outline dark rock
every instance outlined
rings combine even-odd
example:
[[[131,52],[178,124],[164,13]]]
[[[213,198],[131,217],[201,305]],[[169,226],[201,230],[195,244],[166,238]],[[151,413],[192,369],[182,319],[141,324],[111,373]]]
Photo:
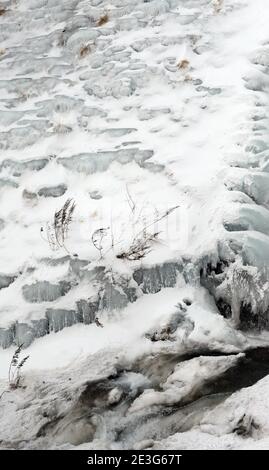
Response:
[[[135,271],[133,275],[134,280],[135,280],[144,293],[155,293],[166,287],[173,287],[176,285],[177,279],[178,274],[182,272],[182,267],[179,263],[173,262],[167,262],[160,265],[158,265],[148,268],[140,268]]]
[[[37,200],[37,194],[34,192],[29,191],[25,189],[24,189],[22,194],[23,198],[30,201],[34,201]]]
[[[42,257],[41,262],[46,264],[50,266],[58,266],[68,262],[70,259],[70,255],[66,255],[59,258],[43,258]]]
[[[81,300],[77,301],[76,303],[78,311],[79,319],[79,321],[85,323],[85,324],[89,324],[94,322],[96,317],[96,314],[99,308],[99,303],[100,303],[99,299],[94,301],[81,299]]]
[[[100,292],[101,297],[100,302],[100,309],[104,309],[108,310],[119,309],[126,307],[128,303],[128,299],[126,294],[122,292],[115,286],[112,283],[106,282],[101,293]]]
[[[9,328],[0,328],[0,346],[4,349],[5,349],[9,347],[13,344],[14,338],[15,333],[14,326],[10,326]]]
[[[71,326],[79,322],[79,316],[78,312],[74,310],[60,309],[55,309],[51,308],[46,310],[46,317],[48,321],[49,329],[50,333],[52,331],[57,332],[63,329],[63,328]]]
[[[40,196],[49,197],[59,197],[63,195],[66,191],[67,190],[67,186],[64,184],[60,184],[56,186],[47,187],[43,187],[38,191],[38,195]]]
[[[86,260],[82,260],[78,258],[71,258],[70,261],[69,267],[70,273],[71,273],[80,278],[82,275],[83,277],[83,271],[81,274],[81,270],[85,267],[90,264],[90,261]]]
[[[12,275],[0,274],[0,289],[8,287],[11,284],[15,281],[16,277],[17,276]]]
[[[24,285],[22,288],[22,292],[25,299],[28,302],[36,303],[37,302],[51,302],[66,294],[71,288],[70,282],[65,281],[61,281],[57,284],[52,284],[47,281],[39,281],[34,284],[30,285]]]
[[[9,159],[5,159],[0,167],[4,168],[8,168],[11,170],[12,174],[17,173],[22,173],[26,171],[39,171],[41,170],[48,164],[49,160],[48,158],[41,158],[37,159],[27,160],[21,161],[17,161]]]
[[[37,320],[30,321],[32,323],[22,323],[16,322],[15,327],[15,336],[14,340],[17,345],[21,345],[22,344],[24,348],[28,347],[35,339],[41,337],[45,335],[49,332],[48,327],[48,320],[45,318]]]
[[[100,191],[93,191],[91,192],[90,193],[90,198],[96,200],[98,200],[102,198],[102,195],[98,192]]]
[[[244,331],[252,330],[256,331],[267,330],[269,329],[269,312],[264,312],[258,311],[254,313],[253,308],[249,303],[244,303],[242,302],[240,306],[240,329]]]
[[[0,190],[2,187],[6,187],[17,188],[19,187],[18,183],[14,181],[7,178],[0,178]]]
[[[184,309],[182,311],[181,305],[178,306],[179,311],[176,312],[171,316],[166,325],[161,328],[149,331],[145,336],[149,339],[154,342],[159,341],[164,341],[168,340],[170,341],[174,339],[173,335],[179,328],[183,330],[185,335],[187,336],[193,331],[194,327],[194,322],[186,316]]]

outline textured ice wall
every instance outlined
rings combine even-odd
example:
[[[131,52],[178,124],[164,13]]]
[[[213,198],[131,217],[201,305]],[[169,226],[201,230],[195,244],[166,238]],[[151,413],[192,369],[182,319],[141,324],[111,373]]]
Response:
[[[268,64],[269,52],[262,29],[256,37],[251,51],[241,44],[240,31],[248,30],[250,23],[241,3],[226,2],[219,8],[209,0],[185,2],[181,0],[151,1],[89,1],[69,0],[59,2],[27,0],[16,3],[4,2],[5,13],[1,16],[0,87],[0,199],[0,247],[1,265],[0,288],[0,341],[3,348],[21,340],[27,345],[36,337],[76,323],[94,321],[96,310],[122,308],[144,293],[154,292],[164,287],[176,285],[178,275],[184,273],[184,281],[199,286],[199,277],[217,300],[221,312],[233,317],[240,325],[240,309],[248,317],[246,325],[268,327],[268,301],[255,301],[255,282],[251,284],[251,296],[247,297],[246,281],[237,300],[227,285],[237,260],[264,273],[259,289],[265,289],[267,280],[266,267],[269,256],[268,232],[269,216],[267,112]],[[125,271],[125,279],[115,283],[86,274],[99,259],[89,239],[95,229],[112,223],[103,208],[117,208],[113,225],[130,238],[130,210],[126,201],[126,184],[131,191],[139,212],[147,200],[158,211],[179,204],[184,228],[170,234],[162,227],[162,245],[140,264],[116,263],[111,251],[101,264],[109,272],[112,263],[115,273]],[[61,251],[53,252],[40,235],[40,227],[49,222],[69,196],[77,201],[76,217],[70,238],[70,256]],[[242,28],[237,27],[238,11],[242,12]],[[230,46],[231,41],[240,45],[236,52]],[[233,67],[243,56],[242,68]],[[234,131],[234,121],[242,126]]]

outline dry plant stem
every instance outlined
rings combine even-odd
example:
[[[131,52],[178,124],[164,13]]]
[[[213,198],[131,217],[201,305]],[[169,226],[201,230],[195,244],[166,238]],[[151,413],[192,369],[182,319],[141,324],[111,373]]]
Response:
[[[97,27],[98,25],[99,27],[104,25],[105,24],[109,21],[109,17],[108,14],[103,14],[105,15],[101,16],[97,23]]]
[[[55,232],[56,240],[59,245],[59,246],[63,246],[68,233],[68,229],[70,224],[72,220],[73,213],[75,208],[75,203],[72,199],[68,199],[65,203],[63,207],[57,212],[55,212],[54,219],[54,228]]]
[[[113,225],[113,221],[111,216],[110,221],[110,228],[111,244],[111,248],[113,252],[114,250],[114,244],[115,246],[114,238]]]
[[[158,217],[152,222],[146,226],[144,226],[142,230],[133,238],[135,239],[139,237],[139,236],[145,232],[151,227],[170,215],[173,211],[180,207],[181,206],[177,205],[169,209],[164,213]]]
[[[68,199],[60,210],[55,212],[53,224],[47,223],[46,226],[46,240],[49,244],[52,250],[56,250],[60,248],[64,248],[67,253],[70,254],[69,250],[65,247],[65,240],[67,239],[69,227],[73,219],[73,215],[76,204],[72,199]],[[41,233],[43,232],[43,228],[41,228]],[[41,235],[42,239],[45,238]]]
[[[80,48],[79,54],[80,58],[84,58],[85,57],[91,52],[91,47],[89,45],[85,45]]]
[[[29,356],[25,356],[19,363],[19,355],[20,355],[23,344],[22,344],[18,346],[18,347],[15,351],[12,357],[9,368],[8,374],[9,388],[11,389],[15,389],[19,387],[21,377],[20,373],[22,368],[27,360],[28,360]]]
[[[109,228],[109,227],[107,228],[102,228],[98,229],[93,233],[91,238],[93,245],[99,252],[100,256],[100,260],[103,259],[103,240],[106,235]]]
[[[11,391],[9,390],[4,390],[0,396],[0,401],[5,393],[9,393]]]
[[[9,366],[8,376],[9,384],[12,380],[13,376],[13,373],[11,377],[12,367],[15,367],[18,363],[19,354],[20,354],[23,344],[22,344],[18,346],[18,347],[15,351],[13,355]]]
[[[123,252],[117,255],[117,258],[122,259],[127,259],[131,261],[138,260],[143,258],[151,251],[151,247],[154,242],[156,242],[160,232],[156,231],[152,233],[148,233],[148,229],[170,215],[174,211],[180,206],[175,206],[163,212],[163,214],[159,215],[150,223],[148,225],[144,224],[143,229],[134,237],[129,249],[125,252]]]
[[[180,61],[177,65],[179,69],[187,69],[189,65],[189,61],[186,59],[184,59]]]
[[[129,206],[132,213],[134,213],[136,209],[136,204],[133,199],[131,195],[127,184],[126,185],[127,201]]]
[[[131,261],[138,260],[143,258],[151,251],[151,247],[152,243],[156,241],[158,237],[159,233],[160,232],[158,232],[151,234],[146,234],[145,232],[141,238],[134,239],[128,251],[117,255],[117,258],[122,259],[127,259]]]

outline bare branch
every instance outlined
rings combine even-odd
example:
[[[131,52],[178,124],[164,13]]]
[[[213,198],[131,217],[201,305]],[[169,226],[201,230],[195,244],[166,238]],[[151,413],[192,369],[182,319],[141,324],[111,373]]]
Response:
[[[109,229],[109,227],[105,228],[101,228],[94,231],[91,238],[93,245],[99,252],[101,260],[103,257],[103,240],[105,236],[106,236]]]
[[[159,235],[159,232],[156,232],[152,234],[148,234],[144,233],[142,237],[134,239],[128,251],[124,252],[121,253],[117,255],[117,258],[122,259],[127,259],[131,261],[138,260],[145,257],[151,250],[152,249],[152,245],[157,239]]]
[[[136,208],[136,204],[133,199],[130,193],[128,186],[128,184],[126,184],[127,201],[129,206],[132,213],[134,213]]]

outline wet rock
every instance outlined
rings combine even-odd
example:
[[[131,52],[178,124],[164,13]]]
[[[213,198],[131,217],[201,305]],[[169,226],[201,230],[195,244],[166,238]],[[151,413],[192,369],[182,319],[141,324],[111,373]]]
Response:
[[[5,168],[9,169],[12,174],[17,173],[23,173],[26,171],[39,171],[43,169],[49,162],[49,158],[41,158],[37,159],[33,159],[21,161],[17,161],[9,159],[5,159],[1,164],[1,168]]]
[[[43,258],[40,260],[41,262],[46,264],[50,266],[57,266],[62,265],[70,260],[70,256],[68,255],[63,256],[58,258]]]
[[[40,138],[42,133],[33,127],[31,126],[21,127],[13,128],[6,132],[0,132],[0,148],[4,150],[12,149],[10,150],[22,149],[26,147],[32,145]]]
[[[217,95],[221,93],[222,89],[220,88],[211,88],[203,86],[199,86],[195,89],[199,92],[204,92],[202,91],[206,92],[211,95]]]
[[[263,330],[269,330],[269,311],[265,312],[261,311],[255,311],[250,303],[244,302],[243,301],[240,303],[239,318],[239,326],[241,330],[246,331],[254,331],[259,332]]]
[[[36,283],[28,285],[24,285],[22,288],[22,292],[24,299],[28,302],[34,303],[41,302],[51,302],[66,294],[71,288],[70,282],[65,281],[61,281],[57,284],[52,284],[47,281],[37,281]]]
[[[153,162],[143,162],[142,164],[141,162],[141,167],[153,173],[159,173],[163,171],[164,171],[165,167],[166,166],[162,164],[158,164]]]
[[[228,319],[232,318],[232,312],[231,305],[228,304],[225,300],[220,297],[219,299],[216,299],[216,304],[218,308],[219,311],[223,317]]]
[[[87,324],[93,323],[95,321],[96,315],[96,314],[99,309],[100,302],[99,299],[95,300],[86,300],[82,299],[76,302],[76,303],[78,311],[78,317],[80,322]]]
[[[151,330],[144,335],[153,342],[160,341],[172,341],[176,339],[175,335],[174,335],[177,330],[180,329],[184,335],[184,338],[188,337],[191,332],[193,331],[194,327],[194,323],[186,314],[186,309],[180,304],[178,307],[178,311],[171,315],[169,319],[165,325],[159,328]]]
[[[84,105],[84,101],[81,99],[71,97],[63,95],[57,95],[52,99],[44,100],[35,104],[38,106],[37,117],[52,117],[55,113],[62,114],[67,113],[72,110],[80,109]]]
[[[200,79],[194,79],[192,82],[194,86],[198,86],[202,85],[203,81]]]
[[[244,414],[243,415],[238,421],[233,429],[233,432],[241,436],[248,437],[252,435],[254,431],[258,429],[259,427],[255,422],[255,421],[252,416]]]
[[[99,98],[103,98],[109,96],[111,96],[117,99],[125,96],[126,97],[133,95],[137,88],[137,84],[133,77],[122,77],[118,79],[114,79],[103,81],[98,82],[100,83],[92,82],[86,83],[84,86],[85,91],[91,96],[95,96]]]
[[[177,282],[178,274],[182,272],[182,267],[180,263],[172,262],[168,262],[161,265],[157,265],[149,268],[140,268],[134,272],[133,277],[137,283],[144,293],[155,293],[166,287],[174,287]]]
[[[136,52],[141,52],[147,48],[151,47],[154,44],[158,42],[159,41],[155,38],[146,38],[143,40],[134,41],[131,45],[132,49]]]
[[[156,109],[140,108],[138,112],[138,119],[141,121],[147,121],[157,116],[162,113],[166,114],[166,113],[170,112],[170,109],[168,108],[160,109]]]
[[[92,269],[86,269],[80,271],[81,278],[86,281],[90,283],[92,283],[98,285],[98,286],[105,281],[106,277],[106,270],[105,266],[97,266]]]
[[[82,110],[82,117],[93,118],[99,117],[104,118],[107,116],[107,112],[100,108],[94,107],[85,106]]]
[[[23,199],[27,200],[28,201],[36,202],[37,200],[37,194],[34,192],[29,191],[25,189],[24,188],[22,195]]]
[[[15,331],[14,340],[15,344],[19,345],[23,345],[24,348],[27,348],[35,339],[43,336],[49,333],[49,329],[48,320],[45,318],[37,320],[34,320],[29,323],[24,323],[16,322],[15,327]]]
[[[121,309],[127,306],[129,301],[128,300],[127,295],[123,292],[121,291],[120,287],[115,286],[112,284],[108,282],[106,282],[100,294],[101,298],[100,299],[100,309],[108,310]]]
[[[4,349],[8,348],[9,347],[13,344],[14,338],[14,334],[15,334],[13,325],[12,327],[6,328],[0,328],[0,346]]]
[[[130,163],[134,160],[140,166],[148,159],[153,155],[153,151],[149,150],[140,150],[133,148],[128,149],[123,149],[115,151],[107,151],[92,153],[84,153],[80,154],[67,158],[60,158],[56,161],[62,165],[66,168],[70,170],[74,170],[81,173],[89,174],[93,174],[97,172],[102,172],[106,171],[113,162],[116,161],[121,164],[125,164]]]
[[[71,132],[72,132],[73,128],[72,127],[61,123],[58,123],[54,125],[52,129],[52,132],[58,134],[67,134]]]
[[[14,188],[18,188],[19,186],[17,182],[9,179],[7,178],[0,178],[0,189],[6,187]]]
[[[104,129],[99,133],[107,135],[106,134],[110,137],[115,137],[115,138],[124,136],[137,131],[137,129],[133,128],[111,128],[107,129]]]
[[[83,277],[83,268],[84,268],[90,264],[90,261],[88,260],[82,260],[78,258],[71,258],[70,260],[69,269],[70,273],[80,278],[81,277]]]
[[[102,199],[103,196],[101,195],[99,191],[95,190],[97,191],[91,191],[90,194],[90,198],[95,200],[99,200]]]
[[[238,242],[237,246],[233,245],[232,246],[236,254],[240,254],[241,261],[237,258],[232,262],[218,263],[214,266],[207,265],[207,270],[201,270],[201,284],[208,289],[215,299],[217,307],[222,315],[226,318],[231,318],[234,326],[243,330],[260,330],[269,328],[269,296],[267,293],[266,285],[268,277],[268,271],[263,263],[264,259],[258,262],[258,258],[254,259],[253,254],[253,248],[250,249],[250,257],[246,247]],[[242,234],[238,232],[238,240],[242,239]],[[261,247],[263,254],[265,252]]]
[[[7,287],[15,281],[16,277],[17,276],[13,275],[0,274],[0,289],[6,288]]]
[[[57,332],[61,330],[66,327],[72,326],[80,321],[79,316],[77,311],[73,310],[61,309],[56,309],[52,308],[46,310],[46,317],[48,321],[48,325],[50,333],[52,331]]]
[[[38,195],[40,196],[49,197],[59,197],[63,195],[67,190],[67,186],[64,184],[60,184],[56,186],[47,186],[43,187],[38,191]]]

